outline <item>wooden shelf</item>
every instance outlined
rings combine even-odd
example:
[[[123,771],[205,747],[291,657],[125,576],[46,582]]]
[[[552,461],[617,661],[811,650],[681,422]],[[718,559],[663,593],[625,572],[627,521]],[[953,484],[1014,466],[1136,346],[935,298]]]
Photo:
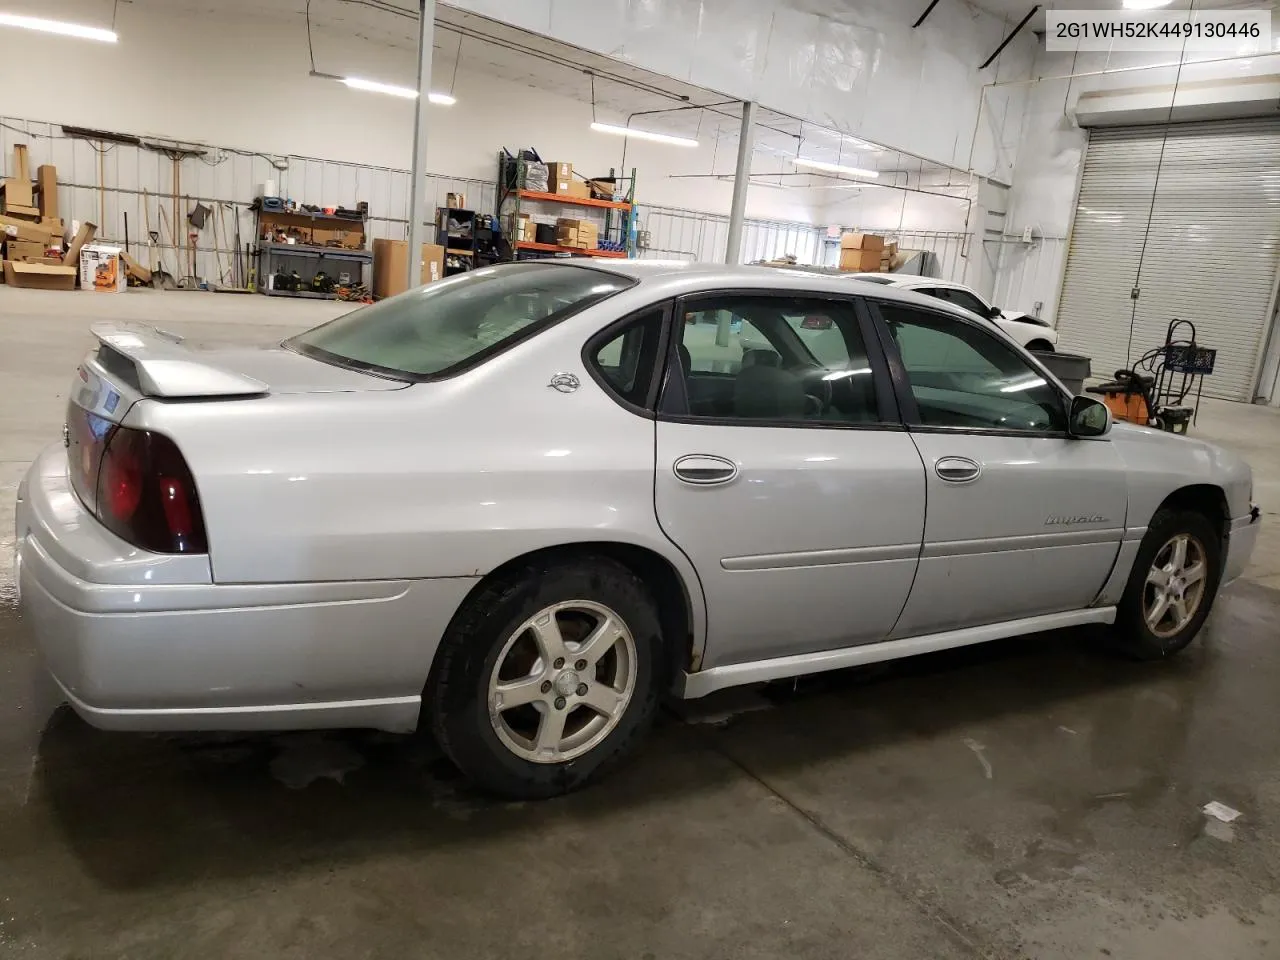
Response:
[[[624,251],[611,251],[599,249],[588,249],[525,241],[515,243],[517,249],[531,250],[544,252],[578,254],[594,257],[609,258],[627,258],[628,254]]]
[[[572,197],[564,195],[524,190],[520,190],[519,195],[522,199],[526,199],[560,203],[588,207],[615,209],[631,209],[631,204],[624,201],[610,201]]]
[[[474,251],[470,250],[450,248],[446,248],[447,254],[469,257],[474,256]]]

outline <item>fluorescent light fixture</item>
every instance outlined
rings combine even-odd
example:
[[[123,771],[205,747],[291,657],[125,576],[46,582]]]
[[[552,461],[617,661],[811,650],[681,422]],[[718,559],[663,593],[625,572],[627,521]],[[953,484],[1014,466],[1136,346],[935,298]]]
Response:
[[[826,162],[801,158],[792,158],[793,165],[801,167],[836,173],[842,173],[865,178],[876,178],[880,175],[878,171],[870,170]]]
[[[355,77],[345,77],[340,81],[350,88],[370,92],[380,93],[410,99],[416,99],[419,92],[415,89],[388,84]]]
[[[118,38],[114,31],[61,21],[50,20],[8,13],[0,13],[0,26],[9,26],[79,38],[111,43],[117,42]]]
[[[699,147],[699,142],[694,139],[604,123],[592,122],[589,126],[593,131],[625,136],[684,147]]]
[[[419,92],[415,89],[354,77],[343,77],[338,79],[350,88],[370,92],[382,93],[407,99],[416,99]],[[445,106],[456,104],[456,98],[447,93],[430,92],[427,97],[431,103]]]
[[[1124,0],[1123,5],[1124,9],[1139,10],[1148,10],[1168,6],[1173,0]]]

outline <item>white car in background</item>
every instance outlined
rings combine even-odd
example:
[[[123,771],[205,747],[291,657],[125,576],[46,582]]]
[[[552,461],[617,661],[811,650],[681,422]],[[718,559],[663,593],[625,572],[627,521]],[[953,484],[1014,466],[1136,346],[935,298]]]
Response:
[[[872,273],[845,274],[855,279],[893,286],[931,296],[990,320],[1030,351],[1054,352],[1059,335],[1044,320],[1022,312],[1008,311],[990,304],[970,288],[954,282],[916,275]]]

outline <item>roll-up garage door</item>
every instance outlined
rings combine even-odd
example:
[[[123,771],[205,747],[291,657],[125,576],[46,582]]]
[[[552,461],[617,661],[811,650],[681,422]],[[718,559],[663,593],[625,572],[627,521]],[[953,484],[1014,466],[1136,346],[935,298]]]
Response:
[[[1216,372],[1205,380],[1205,395],[1252,401],[1258,360],[1265,346],[1280,255],[1280,118],[1171,124],[1161,158],[1165,126],[1091,130],[1068,257],[1058,322],[1061,338],[1059,349],[1092,357],[1094,376],[1106,376],[1137,361],[1148,350],[1163,344],[1170,319],[1177,318],[1194,321],[1201,345],[1218,349]],[[1136,286],[1140,292],[1136,303],[1130,296]]]

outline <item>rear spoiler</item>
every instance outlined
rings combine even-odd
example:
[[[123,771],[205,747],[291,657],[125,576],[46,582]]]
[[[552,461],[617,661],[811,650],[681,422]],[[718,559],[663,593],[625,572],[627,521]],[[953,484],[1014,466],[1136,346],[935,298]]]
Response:
[[[139,390],[145,396],[163,398],[180,398],[256,396],[268,393],[268,385],[255,379],[200,360],[197,353],[184,345],[182,337],[146,324],[126,323],[96,323],[89,328],[104,349],[111,351],[133,366]]]

